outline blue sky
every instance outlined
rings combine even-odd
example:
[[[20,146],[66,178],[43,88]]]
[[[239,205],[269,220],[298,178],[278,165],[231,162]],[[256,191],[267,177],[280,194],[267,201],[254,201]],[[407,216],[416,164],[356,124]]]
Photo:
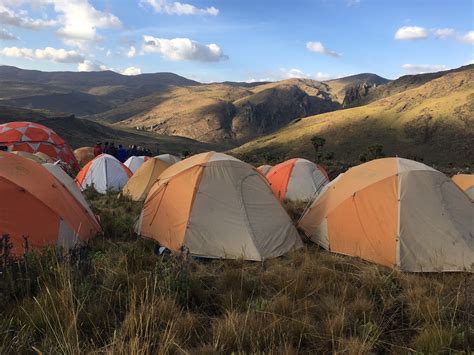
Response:
[[[470,0],[263,0],[184,0],[178,2],[164,0],[0,0],[0,64],[51,71],[56,70],[84,71],[109,69],[130,75],[141,73],[168,71],[204,82],[230,80],[234,81],[277,80],[292,77],[306,77],[320,80],[364,72],[372,72],[391,79],[406,74],[434,71],[458,67],[474,60],[474,2]]]

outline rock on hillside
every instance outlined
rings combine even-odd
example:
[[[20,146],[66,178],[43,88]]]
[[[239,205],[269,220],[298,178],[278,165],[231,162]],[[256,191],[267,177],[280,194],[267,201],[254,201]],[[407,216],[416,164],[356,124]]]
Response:
[[[325,82],[329,87],[331,92],[338,102],[339,102],[345,107],[355,106],[359,105],[363,97],[367,96],[369,92],[381,85],[383,85],[389,82],[389,80],[372,73],[364,73],[331,80]]]

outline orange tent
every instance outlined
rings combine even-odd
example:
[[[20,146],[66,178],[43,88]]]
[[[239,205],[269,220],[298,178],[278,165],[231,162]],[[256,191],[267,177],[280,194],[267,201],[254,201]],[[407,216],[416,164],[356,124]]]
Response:
[[[257,168],[257,169],[259,172],[265,176],[269,172],[272,167],[272,165],[262,165]]]
[[[75,150],[74,149],[74,154],[80,166],[81,167],[82,167],[95,158],[94,152],[94,148],[92,147],[82,147]]]
[[[153,239],[174,252],[187,251],[192,255],[211,258],[243,258],[249,260],[261,260],[282,255],[291,250],[302,246],[301,240],[288,215],[272,193],[264,177],[251,166],[233,157],[221,153],[209,152],[196,155],[170,166],[160,176],[149,192],[136,227],[137,233],[145,237]]]
[[[305,212],[298,226],[315,242],[333,252],[354,256],[383,265],[411,272],[434,271],[474,271],[474,233],[473,226],[474,206],[466,195],[445,175],[423,164],[411,160],[396,158],[385,158],[371,161],[350,169],[326,186]]]
[[[453,175],[452,179],[463,191],[467,193],[467,195],[472,199],[470,200],[474,200],[474,175],[470,174],[458,174],[454,176]]]
[[[0,145],[6,145],[10,151],[24,151],[30,153],[43,152],[54,160],[61,160],[71,172],[77,171],[78,167],[77,161],[72,151],[61,137],[57,135],[54,131],[40,124],[29,122],[11,122],[0,125]]]
[[[0,152],[0,194],[2,201],[0,205],[0,236],[8,235],[12,248],[9,253],[14,256],[22,256],[26,250],[35,250],[47,245],[57,245],[68,249],[80,244],[94,236],[101,230],[97,222],[65,186],[46,169],[41,165],[29,160],[13,154]]]
[[[275,195],[282,201],[285,199],[296,201],[308,201],[312,200],[329,180],[328,174],[323,167],[305,159],[296,158],[288,160],[273,167],[269,170],[266,176]]]

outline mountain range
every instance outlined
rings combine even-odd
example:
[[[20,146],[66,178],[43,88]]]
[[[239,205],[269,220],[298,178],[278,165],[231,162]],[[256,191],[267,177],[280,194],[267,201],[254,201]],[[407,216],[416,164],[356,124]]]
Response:
[[[91,140],[122,139],[127,142],[137,140],[146,145],[166,138],[168,146],[183,149],[187,145],[193,149],[233,149],[234,153],[260,159],[262,151],[272,151],[284,158],[295,155],[312,156],[309,136],[318,134],[326,138],[327,148],[343,159],[356,160],[359,154],[371,143],[382,143],[387,154],[411,155],[455,163],[472,158],[474,97],[473,79],[474,65],[468,65],[457,69],[435,73],[403,76],[395,80],[388,80],[375,74],[365,73],[322,82],[309,79],[289,79],[280,81],[246,83],[230,82],[203,84],[172,73],[161,73],[126,76],[111,71],[93,72],[44,72],[0,65],[0,123],[7,117],[18,119],[26,115],[41,117],[53,125],[65,136],[70,135],[74,145],[92,144]],[[68,127],[76,132],[68,132]]]

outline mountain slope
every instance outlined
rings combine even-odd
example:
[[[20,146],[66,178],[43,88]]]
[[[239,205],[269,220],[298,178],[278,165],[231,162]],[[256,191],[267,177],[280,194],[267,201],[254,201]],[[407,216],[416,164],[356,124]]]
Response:
[[[127,146],[133,144],[147,147],[156,152],[157,146],[161,151],[172,153],[180,153],[184,150],[204,151],[222,148],[219,146],[201,143],[187,138],[161,136],[153,133],[122,129],[107,126],[85,119],[78,119],[73,116],[69,115],[44,111],[26,109],[4,106],[0,106],[0,124],[12,121],[24,121],[37,122],[51,128],[59,134],[71,147],[76,148],[83,146],[92,146],[97,142],[113,141],[117,144],[121,143]]]
[[[191,85],[199,85],[197,81],[190,80],[172,73],[164,73],[144,74],[133,76],[125,76],[112,71],[90,72],[45,72],[34,70],[26,70],[8,66],[0,66],[0,104],[19,107],[45,109],[65,112],[79,116],[86,116],[106,111],[117,105],[177,86],[183,87]]]
[[[349,162],[357,162],[360,154],[365,152],[368,146],[381,143],[386,154],[420,158],[427,162],[446,164],[471,164],[474,160],[474,115],[474,67],[468,67],[460,70],[445,74],[418,87],[376,101],[368,105],[304,118],[287,126],[274,134],[257,139],[231,151],[256,161],[261,161],[263,154],[273,154],[282,159],[294,156],[303,156],[312,158],[314,154],[310,140],[315,134],[326,139],[325,151],[335,152],[335,158]]]
[[[329,87],[331,92],[335,99],[345,107],[350,105],[354,106],[360,102],[361,97],[367,96],[369,92],[381,85],[386,84],[390,81],[375,74],[369,73],[363,73],[361,74],[353,75],[337,79],[326,81],[325,84]]]
[[[154,107],[139,113],[126,120],[118,122],[119,125],[125,125],[169,135],[179,135],[208,142],[230,141],[235,142],[244,142],[257,136],[275,131],[296,118],[334,110],[340,107],[339,103],[333,101],[326,85],[316,81],[303,79],[290,80],[247,87],[241,87],[234,85],[212,84],[171,89],[156,95],[136,100],[96,116],[97,119],[112,122],[117,122],[114,118],[123,117],[130,113],[144,109],[149,105],[154,103]]]
[[[351,95],[351,92],[348,92],[344,100],[344,107],[353,107],[367,104],[386,97],[403,92],[407,90],[413,89],[425,84],[435,79],[440,78],[451,73],[462,72],[474,68],[474,65],[469,65],[451,70],[430,73],[411,75],[406,75],[392,81],[388,81],[383,85],[378,85],[370,90],[365,94],[355,95]]]

